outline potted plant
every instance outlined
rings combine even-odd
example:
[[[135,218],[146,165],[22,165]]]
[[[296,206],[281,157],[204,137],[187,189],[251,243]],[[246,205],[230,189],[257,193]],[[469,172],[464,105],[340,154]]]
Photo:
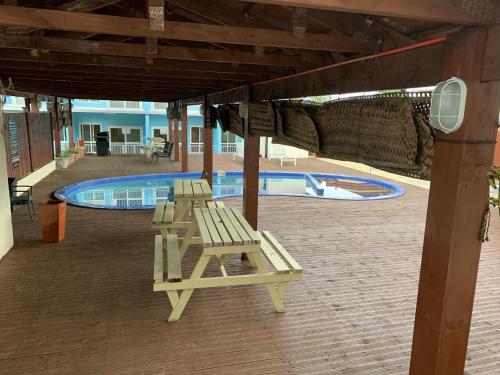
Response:
[[[69,164],[69,159],[70,153],[66,150],[62,151],[62,152],[60,157],[56,158],[56,166],[63,169],[67,168]]]
[[[494,189],[498,189],[498,193],[497,197],[490,197],[489,199],[489,203],[494,207],[498,207],[499,209],[499,215],[500,213],[500,167],[492,167],[488,175],[489,182],[491,187]]]
[[[76,158],[76,156],[77,150],[76,152],[74,148],[69,148],[63,151],[66,152],[67,152],[69,163],[69,165],[71,165],[75,162]]]

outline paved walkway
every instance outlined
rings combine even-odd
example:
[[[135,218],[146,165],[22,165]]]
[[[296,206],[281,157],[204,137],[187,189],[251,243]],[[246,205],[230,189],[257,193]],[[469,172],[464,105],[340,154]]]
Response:
[[[260,197],[259,228],[272,231],[305,269],[305,281],[293,283],[286,295],[287,313],[276,314],[264,288],[245,287],[196,291],[180,321],[168,324],[169,303],[166,296],[152,292],[153,250],[152,210],[119,212],[68,207],[67,240],[56,245],[40,242],[38,224],[32,224],[22,207],[14,214],[15,246],[0,263],[0,374],[194,374],[198,375],[293,374],[407,374],[427,200],[427,190],[404,184],[408,192],[403,198],[369,202],[333,201],[284,197]],[[492,215],[490,241],[483,248],[467,365],[467,374],[498,374],[500,366],[500,287],[500,221],[496,210]],[[179,166],[162,160],[158,166],[138,157],[108,158],[86,157],[67,170],[58,170],[35,187],[35,198],[40,201],[57,188],[76,181],[107,176],[174,170]],[[299,160],[297,167],[287,166],[286,170],[311,171],[365,175],[357,171],[317,160]],[[217,157],[214,170],[234,170],[243,168],[241,160],[233,161],[228,157]],[[278,160],[261,162],[262,170],[281,170]],[[236,258],[229,261],[228,272],[249,267]],[[192,170],[201,170],[201,157],[192,159]],[[241,206],[241,198],[225,200],[229,205]],[[191,267],[195,257],[187,256],[185,268]]]

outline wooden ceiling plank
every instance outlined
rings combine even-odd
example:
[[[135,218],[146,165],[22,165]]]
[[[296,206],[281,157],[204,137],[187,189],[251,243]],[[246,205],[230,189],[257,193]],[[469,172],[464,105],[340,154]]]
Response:
[[[64,38],[46,37],[30,37],[22,35],[3,35],[0,39],[0,47],[5,48],[23,48],[33,50],[41,50],[78,53],[107,55],[112,56],[137,57],[147,57],[145,46],[141,44],[122,43],[68,39]],[[259,55],[250,52],[228,51],[182,47],[159,46],[155,58],[162,59],[168,59],[215,62],[279,66],[304,67],[319,65],[323,62],[319,60],[309,61],[305,61],[300,57],[289,56],[281,53],[275,54],[265,54]]]
[[[297,48],[301,49],[346,52],[365,52],[370,48],[367,44],[349,37],[323,34],[308,34],[303,38],[295,38],[290,32],[277,30],[189,23],[181,22],[165,21],[164,31],[149,30],[149,20],[137,18],[112,16],[20,7],[0,6],[0,25],[13,27],[17,26],[44,29],[83,32],[93,32],[105,34],[134,36],[139,37],[153,37],[170,39],[235,44],[268,46],[282,48]]]
[[[308,8],[340,12],[369,14],[388,17],[405,18],[437,22],[465,24],[494,24],[498,19],[489,19],[481,18],[467,14],[454,6],[453,0],[421,0],[417,1],[413,0],[381,0],[377,1],[369,0],[352,0],[348,1],[342,0],[253,0],[252,3],[267,4]]]
[[[0,59],[5,60],[40,62],[56,64],[64,64],[93,66],[97,68],[105,66],[109,67],[135,69],[139,71],[162,71],[181,74],[192,74],[196,72],[202,73],[213,78],[235,80],[249,79],[253,77],[253,81],[271,76],[283,75],[287,70],[280,69],[276,70],[263,66],[241,65],[175,60],[155,60],[153,65],[146,64],[143,59],[130,57],[116,57],[97,55],[91,55],[53,52],[47,53],[40,53],[33,55],[30,50],[0,49]]]

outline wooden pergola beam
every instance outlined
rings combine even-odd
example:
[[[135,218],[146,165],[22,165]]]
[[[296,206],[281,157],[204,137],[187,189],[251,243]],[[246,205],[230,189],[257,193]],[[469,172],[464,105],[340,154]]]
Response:
[[[294,75],[251,84],[254,100],[264,100],[290,98],[298,98],[310,96],[336,94],[401,88],[431,86],[442,79],[442,68],[443,48],[441,44],[433,44],[369,59],[360,59],[356,61],[337,64],[331,66]],[[238,101],[244,94],[244,87],[240,87],[206,96],[210,104],[220,104]]]
[[[4,48],[37,50],[48,51],[77,53],[101,55],[144,58],[149,57],[143,44],[96,41],[51,37],[42,37],[18,35],[2,35],[0,42],[0,48]],[[250,64],[272,66],[304,67],[324,64],[324,60],[316,58],[306,60],[299,56],[292,56],[281,53],[270,53],[256,54],[252,52],[217,50],[213,49],[170,46],[158,46],[154,59],[199,61],[229,63],[234,64]]]
[[[190,23],[166,21],[164,25],[164,31],[150,30],[149,20],[137,18],[112,16],[20,7],[0,6],[0,25],[55,30],[98,33],[116,35],[122,35],[138,37],[193,41],[234,44],[268,46],[282,48],[292,48],[344,52],[365,52],[369,50],[369,46],[364,42],[356,40],[350,37],[324,34],[308,34],[302,39],[294,37],[291,32],[268,29]]]
[[[417,1],[411,0],[381,0],[377,1],[369,0],[352,0],[348,1],[342,0],[252,0],[252,3],[267,4],[317,9],[341,12],[368,14],[387,17],[405,18],[437,22],[478,25],[485,24],[495,24],[498,20],[498,4],[492,0],[490,1],[491,7],[496,7],[497,14],[493,14],[491,18],[487,17],[483,18],[466,13],[455,6],[453,0],[421,0]]]

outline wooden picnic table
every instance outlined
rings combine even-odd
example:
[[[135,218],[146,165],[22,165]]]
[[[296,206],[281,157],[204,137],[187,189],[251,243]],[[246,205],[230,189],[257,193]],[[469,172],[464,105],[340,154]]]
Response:
[[[166,292],[173,309],[168,320],[175,321],[179,319],[192,294],[195,289],[213,287],[261,284],[265,285],[278,312],[284,312],[283,296],[289,281],[302,279],[302,268],[274,237],[268,232],[259,233],[253,229],[237,208],[218,207],[212,203],[209,207],[202,207],[194,208],[194,219],[188,227],[185,237],[180,241],[176,234],[168,233],[163,237],[157,236],[155,242],[155,265],[153,290]],[[224,265],[231,255],[246,253],[252,265],[257,268],[257,273],[242,275],[228,275]],[[203,250],[190,276],[187,280],[182,278],[181,262],[190,244],[202,244]],[[222,276],[216,277],[201,277],[212,257],[216,258]],[[167,249],[168,269],[166,281],[163,269],[163,248]],[[269,272],[264,261],[264,257],[274,269],[274,272]],[[194,236],[199,231],[199,237]]]

